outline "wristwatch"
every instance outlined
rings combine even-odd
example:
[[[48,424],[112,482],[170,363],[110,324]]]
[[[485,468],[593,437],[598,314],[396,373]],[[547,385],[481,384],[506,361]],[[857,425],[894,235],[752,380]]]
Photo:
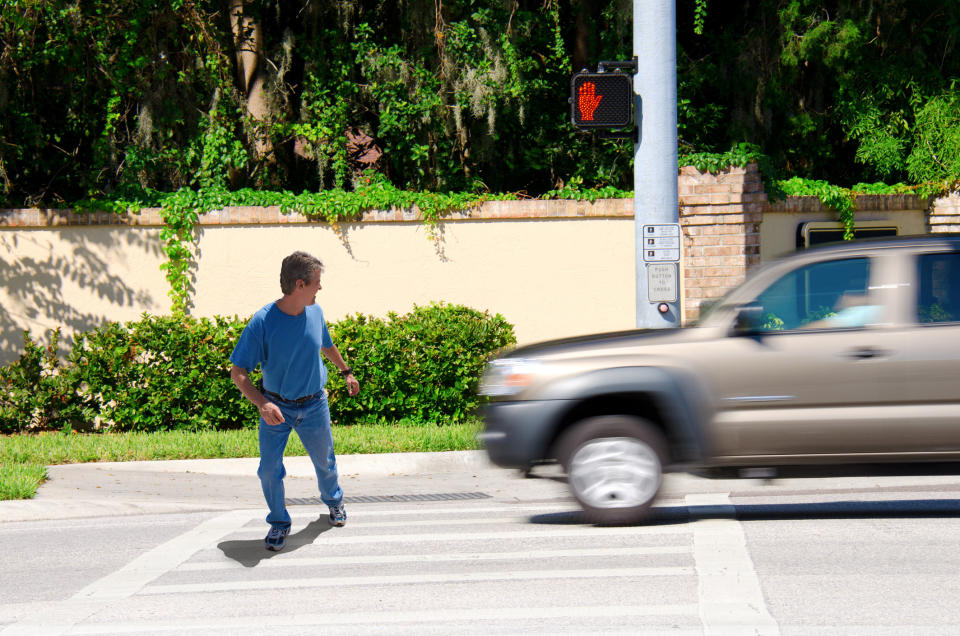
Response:
[[[346,368],[341,370],[340,373],[343,378],[345,378],[349,375],[353,374],[353,372],[352,368],[348,367]]]

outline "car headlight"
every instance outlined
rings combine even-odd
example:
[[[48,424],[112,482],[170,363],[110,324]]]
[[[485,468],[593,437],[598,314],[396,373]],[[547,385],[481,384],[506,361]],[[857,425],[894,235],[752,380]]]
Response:
[[[520,392],[530,386],[540,369],[541,363],[533,360],[518,358],[505,358],[495,360],[488,364],[478,389],[479,395],[494,396],[502,396],[513,395]]]

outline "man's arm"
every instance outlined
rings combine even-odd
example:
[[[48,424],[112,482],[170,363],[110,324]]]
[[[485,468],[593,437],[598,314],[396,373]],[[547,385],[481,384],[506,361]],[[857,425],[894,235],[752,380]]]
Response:
[[[284,422],[283,414],[278,407],[267,399],[256,387],[249,378],[248,370],[237,366],[233,365],[230,373],[232,381],[246,398],[257,407],[261,416],[268,425],[278,425]]]
[[[328,348],[321,348],[322,352],[341,372],[349,368],[335,344]],[[351,397],[358,393],[360,388],[357,380],[354,376],[352,372],[344,376],[346,381],[348,392]]]

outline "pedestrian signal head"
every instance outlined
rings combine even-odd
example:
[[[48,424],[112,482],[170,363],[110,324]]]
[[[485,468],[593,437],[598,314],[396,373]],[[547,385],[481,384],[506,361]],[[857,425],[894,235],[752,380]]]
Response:
[[[571,115],[573,125],[578,128],[623,128],[632,125],[634,98],[631,75],[619,72],[591,73],[580,72],[574,75],[571,82]]]

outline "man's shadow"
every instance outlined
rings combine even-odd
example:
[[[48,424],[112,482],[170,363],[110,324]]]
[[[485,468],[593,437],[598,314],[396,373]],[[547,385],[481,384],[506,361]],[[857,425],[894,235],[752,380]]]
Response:
[[[263,560],[271,558],[281,553],[267,550],[264,545],[264,539],[239,540],[222,542],[217,546],[227,557],[249,568],[255,567]],[[326,516],[321,516],[320,518],[311,522],[301,530],[287,536],[285,548],[281,552],[289,553],[311,544],[323,533],[331,529]]]

